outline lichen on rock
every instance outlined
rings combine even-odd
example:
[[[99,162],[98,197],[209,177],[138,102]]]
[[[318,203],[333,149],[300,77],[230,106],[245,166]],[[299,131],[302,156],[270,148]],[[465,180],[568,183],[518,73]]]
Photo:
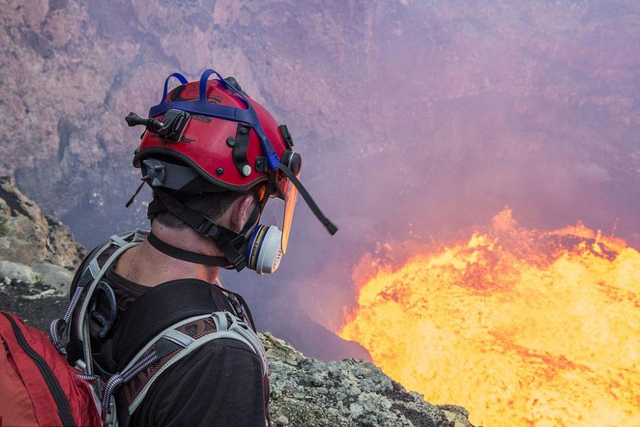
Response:
[[[261,336],[269,358],[271,389],[271,412],[276,425],[315,427],[330,426],[334,427],[361,426],[379,427],[396,426],[469,427],[468,412],[463,408],[452,405],[439,406],[428,403],[419,393],[409,392],[371,363],[355,359],[345,359],[341,361],[325,362],[306,357],[284,342],[267,333]]]

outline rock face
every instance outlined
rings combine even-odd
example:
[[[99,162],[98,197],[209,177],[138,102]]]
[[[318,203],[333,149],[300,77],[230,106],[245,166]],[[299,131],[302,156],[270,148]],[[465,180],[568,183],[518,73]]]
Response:
[[[347,359],[328,363],[305,357],[292,347],[267,333],[262,337],[267,353],[271,374],[271,410],[273,418],[278,426],[333,427],[346,427],[357,426],[380,427],[400,426],[407,427],[471,427],[468,418],[468,413],[464,408],[452,405],[436,406],[424,401],[423,397],[416,393],[409,393],[399,384],[387,376],[373,364],[355,359]]]
[[[17,189],[11,176],[0,177],[0,285],[2,289],[1,308],[10,309],[24,300],[36,299],[45,296],[67,297],[73,275],[72,271],[78,266],[86,252],[83,246],[75,241],[68,227],[56,218],[43,214],[37,204],[28,198]]]
[[[344,187],[344,199],[363,207],[350,220],[362,227],[358,219],[389,197],[378,185],[391,181],[396,203],[426,182],[442,181],[472,193],[486,193],[477,185],[516,195],[529,184],[541,189],[550,175],[568,181],[564,206],[549,206],[547,192],[539,196],[545,209],[574,212],[574,201],[587,198],[572,186],[608,195],[609,189],[624,186],[625,194],[636,194],[638,149],[632,143],[640,125],[640,104],[636,88],[640,59],[636,53],[640,32],[635,24],[640,11],[640,4],[634,0],[557,2],[501,1],[376,1],[219,1],[115,0],[107,3],[72,0],[9,0],[0,5],[0,85],[4,94],[0,109],[0,131],[13,136],[0,145],[0,172],[17,170],[18,184],[45,209],[62,217],[81,205],[120,202],[134,187],[130,163],[140,130],[126,128],[123,118],[130,110],[142,114],[159,98],[164,77],[178,70],[193,78],[206,67],[215,66],[223,73],[235,75],[250,95],[276,113],[278,120],[289,124],[297,144],[314,165],[304,171],[307,179],[330,167],[337,173],[317,189],[330,196],[334,187]],[[532,180],[516,181],[524,166],[540,166],[530,171]],[[486,210],[490,215],[505,205],[501,199]],[[495,172],[497,184],[485,176],[487,169]],[[442,179],[447,170],[456,172],[456,179]],[[391,173],[380,174],[375,162]],[[589,211],[600,209],[587,199]],[[377,203],[362,204],[367,195]]]
[[[6,137],[0,145],[0,175],[15,170],[17,184],[29,197],[73,227],[74,235],[89,248],[110,234],[144,225],[143,196],[127,212],[123,208],[141,176],[130,165],[141,130],[127,128],[123,119],[131,110],[143,115],[159,99],[164,78],[177,70],[194,80],[206,66],[237,77],[245,90],[288,126],[304,159],[303,182],[341,231],[331,240],[313,217],[298,209],[291,241],[291,249],[278,273],[307,275],[296,280],[273,278],[267,295],[256,295],[266,308],[255,315],[261,325],[270,322],[281,301],[303,301],[309,317],[331,330],[339,327],[323,319],[342,319],[343,307],[354,302],[348,270],[379,241],[425,239],[481,223],[509,204],[524,222],[537,228],[558,227],[580,219],[594,228],[609,230],[616,224],[616,234],[639,246],[640,177],[638,173],[640,121],[640,55],[636,54],[640,43],[640,2],[633,0],[546,1],[406,0],[282,0],[124,0],[102,1],[58,0],[7,0],[0,2],[0,129]],[[314,288],[313,299],[299,282]],[[289,325],[268,325],[284,332]]]
[[[78,266],[85,253],[84,247],[75,241],[68,227],[57,219],[42,213],[39,207],[16,188],[13,179],[8,176],[0,177],[0,259],[17,263],[28,265],[47,263],[72,269]],[[41,265],[39,269],[42,274],[50,276],[56,268]],[[3,271],[9,271],[7,266]]]

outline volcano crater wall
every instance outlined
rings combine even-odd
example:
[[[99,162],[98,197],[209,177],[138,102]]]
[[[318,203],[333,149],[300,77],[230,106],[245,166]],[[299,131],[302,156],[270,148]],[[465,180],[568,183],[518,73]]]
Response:
[[[165,77],[176,70],[195,80],[207,66],[236,77],[246,91],[288,126],[304,159],[303,182],[341,231],[331,240],[305,206],[297,210],[289,251],[278,272],[255,287],[256,275],[241,275],[239,287],[256,311],[257,322],[310,354],[329,359],[341,351],[309,341],[318,324],[327,337],[341,325],[344,306],[354,303],[351,267],[380,242],[445,238],[468,226],[482,223],[507,205],[513,208],[523,226],[551,230],[581,220],[592,228],[613,232],[640,248],[640,174],[637,166],[640,159],[640,55],[639,3],[631,0],[532,2],[522,0],[474,1],[353,0],[273,1],[217,1],[115,0],[110,2],[67,0],[8,0],[0,3],[0,131],[0,175],[14,174],[17,186],[40,205],[44,213],[59,216],[88,249],[115,233],[146,225],[145,215],[149,192],[143,192],[130,210],[123,207],[139,183],[139,172],[130,166],[140,130],[127,128],[123,118],[132,110],[144,116],[149,106],[158,102]],[[291,313],[285,321],[271,313]]]

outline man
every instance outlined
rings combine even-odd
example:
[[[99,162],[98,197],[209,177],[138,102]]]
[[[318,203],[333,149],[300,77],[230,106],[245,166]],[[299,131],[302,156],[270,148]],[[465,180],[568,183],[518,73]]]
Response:
[[[145,240],[116,256],[108,250],[94,256],[106,272],[90,300],[91,351],[94,369],[106,382],[104,402],[114,393],[120,424],[139,426],[264,426],[268,417],[268,370],[261,345],[245,323],[254,328],[247,306],[240,296],[215,285],[219,267],[240,270],[246,267],[262,274],[275,272],[285,250],[298,191],[332,235],[338,230],[320,211],[298,179],[301,167],[301,155],[293,151],[293,141],[285,125],[281,125],[260,105],[248,97],[233,78],[224,79],[213,70],[206,70],[198,82],[188,82],[181,74],[172,74],[165,83],[161,102],[150,109],[148,120],[131,113],[126,119],[130,126],[142,125],[146,128],[134,158],[134,165],[141,168],[144,182],[151,186],[154,196],[148,211],[152,229]],[[285,202],[283,228],[258,224],[262,213],[270,197],[279,197]],[[245,327],[235,328],[241,335],[205,340],[206,335],[233,329],[234,322]],[[166,340],[148,341],[159,331],[148,332],[162,322]],[[181,84],[168,93],[168,83],[173,76]],[[203,313],[224,313],[205,319],[192,316]],[[71,331],[83,331],[82,323],[77,321]],[[83,342],[78,332],[74,342]],[[69,360],[81,359],[77,352]]]

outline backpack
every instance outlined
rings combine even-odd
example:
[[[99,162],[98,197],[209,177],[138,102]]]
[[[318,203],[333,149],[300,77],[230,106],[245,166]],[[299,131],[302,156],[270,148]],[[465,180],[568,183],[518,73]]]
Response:
[[[187,279],[170,285],[152,288],[131,305],[116,325],[117,307],[113,291],[103,277],[123,252],[145,240],[147,232],[137,231],[113,236],[104,244],[96,248],[83,260],[72,282],[72,295],[69,306],[63,318],[54,320],[50,329],[50,342],[43,340],[46,335],[23,325],[30,335],[38,337],[38,353],[47,355],[38,366],[50,367],[61,384],[74,384],[80,392],[51,392],[49,397],[43,397],[33,391],[38,386],[27,381],[35,373],[33,365],[26,367],[11,378],[17,383],[21,380],[34,406],[47,405],[44,411],[52,409],[50,396],[58,396],[54,400],[64,408],[70,407],[72,413],[88,417],[43,422],[38,417],[36,425],[58,426],[79,425],[122,427],[127,425],[130,416],[140,405],[154,381],[171,366],[205,343],[218,338],[231,338],[242,342],[260,358],[265,388],[265,403],[268,397],[268,366],[264,349],[258,337],[248,308],[240,295],[219,287],[216,296],[224,295],[231,310],[217,311],[209,287]],[[114,373],[111,366],[105,367],[96,362],[95,356],[100,353],[99,343],[107,337],[112,338],[119,362]],[[4,397],[8,393],[14,401],[25,394],[14,394],[14,388],[5,386],[0,379],[0,393]],[[0,372],[6,369],[4,359],[0,359]],[[0,331],[4,334],[4,324],[0,322]],[[124,390],[115,399],[118,388]],[[4,413],[0,402],[0,417]],[[269,420],[268,408],[264,410]]]
[[[69,365],[64,357],[58,353],[46,334],[32,327],[25,325],[21,319],[10,313],[0,311],[0,425],[15,426],[97,426],[101,424],[99,407],[89,384],[81,377],[82,371]]]

